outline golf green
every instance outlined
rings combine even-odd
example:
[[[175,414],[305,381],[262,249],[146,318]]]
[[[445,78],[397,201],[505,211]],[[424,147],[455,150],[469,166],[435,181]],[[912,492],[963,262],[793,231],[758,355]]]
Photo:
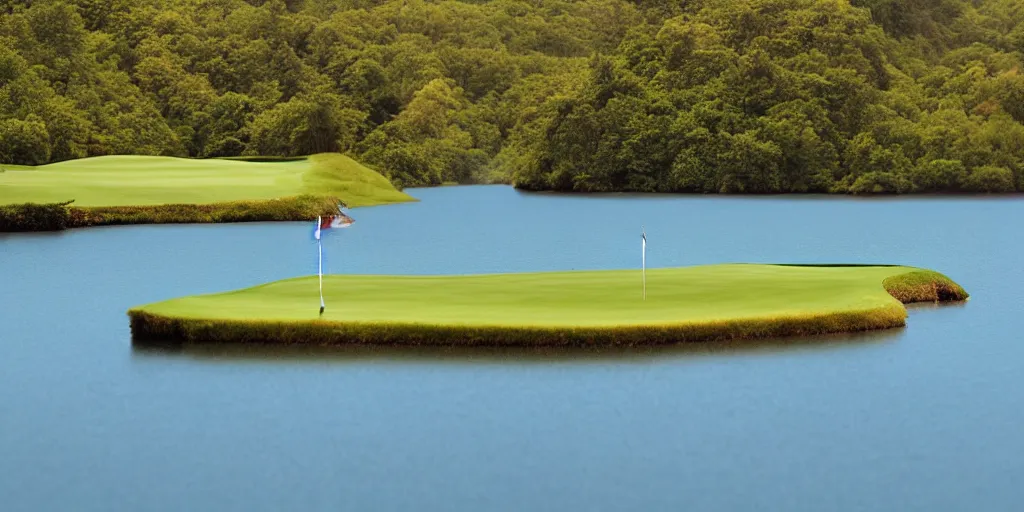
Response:
[[[190,159],[148,156],[106,156],[67,161],[36,167],[3,166],[5,171],[0,173],[0,205],[20,203],[59,203],[73,200],[76,207],[148,206],[174,204],[203,205],[241,201],[269,200],[292,196],[307,195],[336,197],[353,207],[411,201],[411,197],[395,189],[385,177],[341,154],[320,154],[293,160],[264,162],[224,159]]]
[[[547,345],[636,344],[782,336],[886,328],[904,325],[907,312],[900,302],[962,300],[968,297],[964,290],[941,274],[920,269],[895,266],[807,266],[732,264],[647,270],[645,300],[639,270],[624,270],[447,276],[328,275],[323,280],[326,311],[320,316],[317,276],[288,279],[238,291],[180,298],[130,309],[133,333],[138,338],[171,338],[186,342],[267,342],[333,344],[339,343]]]

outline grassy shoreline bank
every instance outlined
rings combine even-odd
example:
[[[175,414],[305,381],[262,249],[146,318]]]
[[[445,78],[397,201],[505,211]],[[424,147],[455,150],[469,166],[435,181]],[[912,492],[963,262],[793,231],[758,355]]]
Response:
[[[385,177],[340,154],[321,154],[297,159],[197,160],[161,157],[117,156],[92,158],[37,167],[14,169],[0,174],[0,232],[50,231],[89,226],[166,223],[198,223],[311,220],[320,215],[336,213],[339,202],[356,207],[415,201],[412,197],[395,189]]]
[[[190,204],[176,204],[145,206],[88,207],[75,207],[68,203],[40,204],[0,205],[0,232],[21,232],[54,231],[76,228],[114,225],[251,222],[284,221],[307,221],[321,215],[336,214],[339,201],[337,197],[297,196],[261,201],[239,201],[198,205]]]
[[[744,340],[854,332],[902,327],[908,315],[903,303],[963,301],[969,296],[958,284],[935,272],[907,267],[792,267],[769,265],[714,265],[676,269],[657,269],[649,273],[649,299],[645,303],[632,294],[622,298],[622,287],[635,288],[634,272],[614,271],[466,276],[327,276],[325,291],[345,289],[345,296],[329,297],[327,316],[318,319],[315,309],[315,277],[292,279],[227,293],[183,298],[133,308],[128,312],[133,339],[138,343],[221,344],[456,346],[552,346],[573,347],[662,345],[692,342]],[[313,302],[306,299],[307,289],[313,291]],[[546,279],[554,282],[535,290]]]

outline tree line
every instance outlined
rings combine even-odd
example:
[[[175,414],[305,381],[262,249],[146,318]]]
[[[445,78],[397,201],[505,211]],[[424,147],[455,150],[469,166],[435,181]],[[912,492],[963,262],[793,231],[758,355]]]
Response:
[[[488,1],[416,0],[0,0],[0,163],[32,165],[105,154],[155,154],[204,158],[248,155],[287,156],[343,151],[387,175],[398,187],[477,182],[510,182],[521,188],[539,190],[737,193],[816,192],[856,193],[1009,192],[1024,188],[1024,13],[1015,0],[499,0]]]

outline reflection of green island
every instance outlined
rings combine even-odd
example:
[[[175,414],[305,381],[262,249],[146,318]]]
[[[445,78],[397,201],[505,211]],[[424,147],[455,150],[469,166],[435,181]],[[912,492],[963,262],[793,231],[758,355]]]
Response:
[[[734,264],[647,270],[647,301],[642,300],[640,272],[624,270],[455,276],[387,276],[333,275],[323,278],[327,309],[320,318],[316,276],[290,279],[232,292],[180,298],[138,307],[128,311],[135,340],[173,340],[185,343],[266,343],[322,345],[341,344],[564,346],[644,345],[694,341],[748,339],[860,331],[904,326],[908,312],[901,303],[967,300],[968,294],[958,285],[937,272],[900,266],[804,266]]]
[[[320,215],[336,213],[339,200],[353,207],[412,201],[411,197],[395,189],[385,177],[341,154],[321,154],[303,158],[251,161],[235,159],[191,159],[139,156],[111,156],[82,159],[31,168],[8,166],[0,176],[0,231],[27,231],[110,224],[308,220]]]

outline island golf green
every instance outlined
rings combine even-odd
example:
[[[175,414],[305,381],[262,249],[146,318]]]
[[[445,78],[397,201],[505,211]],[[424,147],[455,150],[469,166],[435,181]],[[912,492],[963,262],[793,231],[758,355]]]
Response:
[[[634,270],[586,271],[480,275],[422,276],[334,275],[323,276],[326,311],[320,316],[317,277],[300,277],[231,292],[179,298],[133,308],[128,312],[135,340],[174,340],[184,343],[385,344],[572,346],[661,344],[692,341],[744,339],[846,332],[904,326],[907,315],[903,302],[967,300],[967,293],[958,285],[937,272],[901,266],[823,266],[728,264],[695,267],[648,269],[646,301],[642,294],[641,272]]]
[[[268,220],[308,220],[319,215],[336,213],[338,201],[354,207],[413,201],[412,197],[396,189],[385,177],[341,154],[319,154],[301,158],[258,161],[234,159],[190,159],[148,156],[106,156],[61,162],[33,168],[6,166],[0,174],[0,231],[35,230],[109,224],[191,222],[226,222]]]

